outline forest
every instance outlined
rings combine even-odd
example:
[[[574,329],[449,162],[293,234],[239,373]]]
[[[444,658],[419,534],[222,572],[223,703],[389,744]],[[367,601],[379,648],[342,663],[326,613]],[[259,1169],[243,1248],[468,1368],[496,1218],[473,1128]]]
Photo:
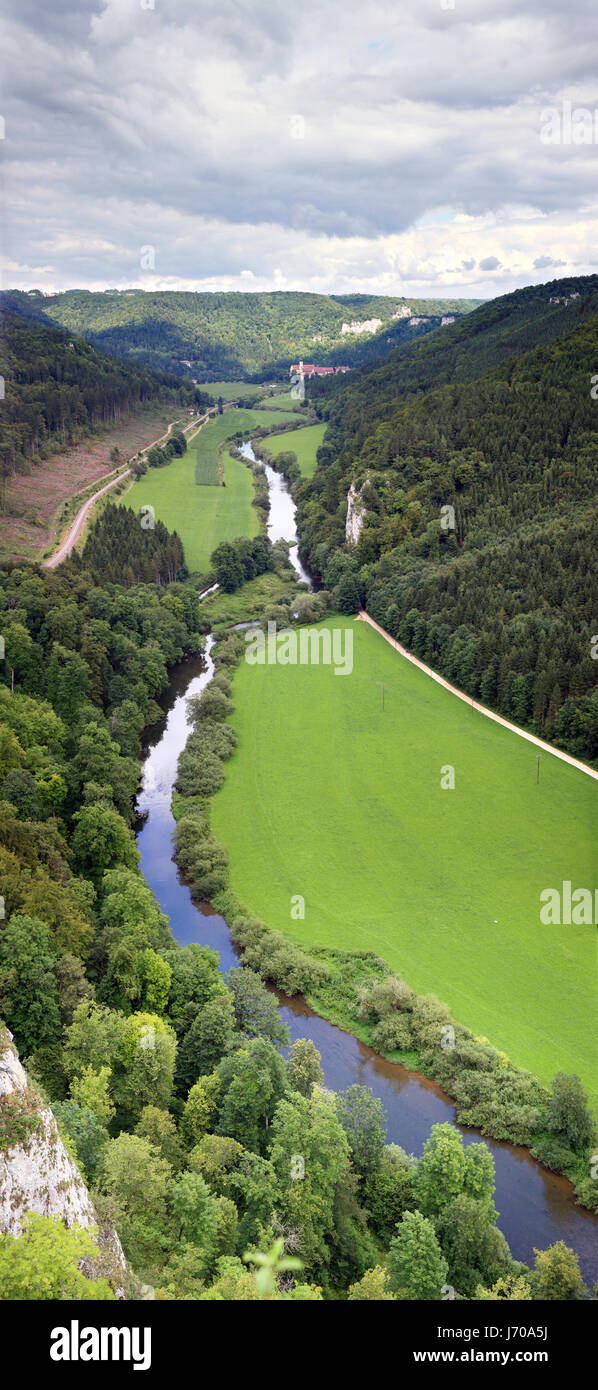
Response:
[[[97,348],[136,363],[203,382],[220,379],[287,380],[289,365],[300,357],[323,364],[359,366],[387,353],[392,345],[421,336],[440,324],[443,315],[466,313],[480,301],[408,299],[412,316],[428,320],[411,326],[407,317],[392,318],[408,303],[400,297],[334,296],[285,291],[269,293],[203,293],[126,291],[96,293],[83,290],[74,290],[52,296],[14,294],[14,300],[27,301],[27,309],[44,320],[88,338]],[[367,337],[341,332],[343,322],[360,322],[381,318],[383,326]]]
[[[142,1284],[159,1300],[406,1301],[442,1299],[447,1285],[462,1299],[577,1300],[587,1297],[575,1255],[561,1242],[537,1255],[532,1269],[514,1260],[496,1222],[493,1157],[481,1142],[466,1146],[452,1124],[435,1125],[419,1160],[386,1141],[383,1108],[367,1088],[355,1084],[339,1095],[323,1089],[319,1055],[311,1041],[298,1040],[285,1056],[288,1037],[274,998],[263,983],[264,955],[259,924],[236,922],[237,935],[258,966],[239,965],[223,983],[214,951],[196,944],[179,947],[139,868],[132,823],[143,729],[156,720],[170,665],[202,647],[198,596],[184,583],[114,583],[93,570],[94,546],[53,573],[10,566],[0,574],[0,591],[7,658],[0,687],[0,857],[5,913],[0,924],[0,1009],[38,1094],[51,1104],[60,1132],[88,1184],[101,1222],[118,1230],[130,1268],[129,1297],[140,1297]],[[41,1278],[48,1298],[82,1297],[78,1232],[63,1233],[58,1261],[54,1220],[37,1214],[28,1219],[22,1237],[0,1236],[0,1297],[35,1298]],[[202,761],[227,757],[234,734],[223,725],[230,707],[230,666],[238,659],[237,639],[225,638],[217,647],[215,682],[192,707]],[[556,1143],[578,1150],[587,1142],[589,1116],[571,1078],[557,1078],[547,1116]],[[362,994],[362,1009],[389,1024],[389,1010],[408,1008],[415,1028],[431,1025],[402,987],[389,982]],[[2,1102],[1,1150],[28,1136],[36,1122],[34,1108]],[[216,851],[196,827],[188,838],[196,874]],[[132,555],[136,519],[126,509],[97,523],[109,546],[112,524],[128,529]],[[113,1299],[114,1286],[102,1272],[90,1276],[86,1298]],[[194,778],[190,752],[179,776]],[[167,553],[174,539],[155,534]]]
[[[40,460],[159,401],[176,405],[200,405],[203,399],[193,385],[169,374],[156,374],[141,362],[125,363],[97,351],[91,344],[67,331],[51,327],[33,317],[27,295],[22,295],[15,310],[16,295],[1,297],[2,330],[0,336],[0,368],[5,385],[0,422],[0,477],[3,482],[16,472],[26,472],[31,462]]]
[[[463,338],[464,323],[449,329],[443,358],[431,339],[406,355],[404,376],[400,354],[330,397],[313,396],[329,423],[314,479],[295,484],[302,546],[309,562],[349,613],[364,602],[372,616],[417,654],[472,695],[579,757],[598,758],[598,695],[594,637],[598,595],[595,539],[598,453],[597,404],[591,381],[598,350],[597,289],[586,285],[587,294],[560,311],[565,332],[555,340],[548,286],[507,297],[513,304],[481,309],[466,320],[480,353]],[[542,344],[484,372],[486,362],[504,357],[504,341],[496,326],[506,319],[519,320],[519,344],[538,336]],[[346,543],[347,494],[352,485],[359,508],[362,527],[356,544]],[[425,390],[434,365],[448,381]],[[394,387],[395,376],[402,382],[404,401]],[[566,331],[570,311],[578,324]]]

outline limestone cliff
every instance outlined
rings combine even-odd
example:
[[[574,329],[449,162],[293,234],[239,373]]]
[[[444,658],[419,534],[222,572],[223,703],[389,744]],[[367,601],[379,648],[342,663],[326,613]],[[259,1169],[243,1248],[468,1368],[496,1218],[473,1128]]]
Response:
[[[61,1218],[69,1228],[76,1225],[85,1228],[97,1227],[98,1262],[94,1274],[103,1273],[122,1297],[127,1267],[118,1236],[113,1229],[102,1229],[85,1183],[60,1136],[53,1113],[30,1085],[8,1031],[0,1022],[0,1232],[19,1236],[22,1218],[29,1212]]]
[[[363,526],[366,510],[361,500],[360,492],[352,482],[347,496],[346,541],[351,544],[357,544]]]

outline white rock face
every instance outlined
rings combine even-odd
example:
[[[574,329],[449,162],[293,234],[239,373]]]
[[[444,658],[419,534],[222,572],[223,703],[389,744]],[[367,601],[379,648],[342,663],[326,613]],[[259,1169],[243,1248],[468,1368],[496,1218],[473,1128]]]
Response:
[[[40,1104],[37,1110],[40,1126],[25,1142],[0,1155],[0,1231],[19,1235],[22,1216],[31,1211],[63,1219],[69,1227],[76,1224],[86,1228],[97,1224],[97,1218],[86,1187],[74,1163],[68,1154],[60,1137],[52,1111]],[[9,1048],[0,1053],[0,1096],[30,1093],[26,1074],[16,1054]]]
[[[51,1109],[37,1099],[29,1086],[26,1073],[15,1051],[6,1041],[12,1036],[0,1026],[0,1106],[4,1098],[17,1097],[31,1101],[31,1111],[40,1123],[25,1140],[0,1154],[0,1232],[20,1236],[22,1218],[29,1212],[62,1219],[68,1227],[98,1227],[98,1217],[82,1177],[63,1144]],[[98,1259],[83,1262],[82,1266],[92,1279],[100,1274],[109,1279],[118,1297],[124,1297],[123,1278],[128,1269],[116,1230],[100,1230],[97,1238]]]
[[[399,307],[392,315],[392,319],[397,319],[410,318],[412,314],[412,310],[410,306],[404,305]]]
[[[346,539],[347,543],[356,544],[359,539],[367,510],[363,505],[361,501],[360,493],[352,482],[347,497]]]
[[[341,329],[341,335],[354,334],[354,335],[375,333],[382,325],[382,320],[377,318],[363,321],[353,321],[350,323],[343,323]]]

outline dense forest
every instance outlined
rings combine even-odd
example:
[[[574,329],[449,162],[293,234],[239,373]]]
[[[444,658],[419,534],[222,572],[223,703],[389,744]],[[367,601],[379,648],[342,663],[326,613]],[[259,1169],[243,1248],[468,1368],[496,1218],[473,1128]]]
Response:
[[[0,422],[0,475],[4,480],[16,472],[25,470],[32,459],[39,460],[76,442],[98,429],[121,421],[129,415],[158,402],[195,405],[201,403],[196,388],[174,376],[154,373],[141,362],[134,364],[115,361],[72,333],[46,325],[30,315],[30,306],[25,302],[26,315],[12,307],[15,296],[5,296],[1,302],[0,369],[5,383]],[[28,296],[22,294],[20,301],[28,301]]]
[[[237,921],[235,935],[257,966],[240,965],[223,981],[215,952],[194,943],[180,948],[140,871],[133,830],[142,731],[155,720],[170,665],[200,648],[200,609],[196,593],[187,584],[115,584],[95,571],[93,535],[89,549],[52,572],[12,566],[0,573],[0,601],[7,659],[0,680],[0,869],[4,911],[0,921],[0,1008],[39,1095],[51,1103],[62,1136],[85,1178],[101,1221],[116,1226],[133,1273],[131,1296],[140,1297],[143,1282],[162,1300],[440,1300],[450,1286],[459,1298],[524,1300],[586,1298],[575,1255],[561,1243],[537,1255],[533,1270],[514,1260],[496,1223],[493,1158],[484,1144],[467,1145],[453,1125],[435,1125],[419,1160],[385,1141],[385,1119],[380,1102],[359,1084],[338,1095],[323,1088],[319,1054],[311,1041],[298,1040],[285,1056],[289,1039],[274,998],[260,976],[268,973],[260,924]],[[196,740],[179,770],[187,795],[187,817],[179,821],[180,849],[197,876],[216,852],[208,831],[198,832],[197,763],[215,765],[231,751],[229,668],[239,656],[235,637],[218,643],[214,683],[192,706]],[[81,1296],[77,1232],[61,1232],[60,1261],[56,1262],[56,1226],[50,1217],[35,1216],[21,1237],[0,1236],[0,1296],[16,1299]],[[430,1001],[418,1001],[398,982],[372,980],[359,1005],[385,1032],[406,1026],[425,1041],[436,1018]],[[557,1078],[546,1111],[547,1138],[555,1151],[582,1152],[591,1125],[576,1078]],[[35,1107],[17,1091],[15,1099],[0,1098],[0,1152],[22,1141],[35,1123]],[[292,951],[269,939],[266,947],[293,990],[301,986]],[[91,1275],[88,1297],[115,1297],[105,1279]],[[117,524],[132,536],[137,524],[124,509]],[[112,522],[104,517],[96,526],[111,546]],[[464,1038],[464,1065],[479,1065]]]
[[[89,339],[98,348],[140,364],[204,382],[213,379],[286,379],[290,363],[302,357],[322,365],[347,363],[356,366],[384,355],[396,343],[418,337],[439,325],[443,315],[466,313],[480,301],[403,299],[398,297],[332,296],[294,292],[255,293],[125,292],[72,290],[58,295],[13,295],[15,299],[26,300],[31,313]],[[359,323],[378,318],[383,325],[369,336],[341,333],[343,323]],[[409,317],[423,318],[427,321],[409,325]]]
[[[520,292],[467,318],[474,346],[464,337],[465,322],[449,329],[443,358],[431,339],[407,354],[404,378],[401,354],[334,394],[325,408],[330,420],[314,480],[296,485],[303,552],[349,612],[364,601],[370,613],[396,637],[463,689],[580,757],[598,759],[598,668],[593,645],[598,607],[598,568],[596,558],[598,416],[592,377],[598,354],[598,291],[583,282],[588,292],[559,310],[564,333],[554,340],[553,306],[541,313],[555,287]],[[484,365],[508,352],[500,324],[516,321],[518,346],[536,337],[543,345],[515,357],[512,343],[505,362],[484,374]],[[347,495],[351,485],[361,527],[356,544],[346,542]],[[431,367],[450,383],[424,390]],[[381,386],[380,410],[376,411],[376,383]],[[480,371],[474,378],[478,338]],[[572,313],[579,325],[566,331]],[[404,404],[394,383],[401,380]],[[531,313],[525,328],[525,304]]]
[[[139,583],[163,584],[187,577],[182,541],[176,532],[169,533],[163,522],[155,518],[152,508],[143,508],[140,516],[130,508],[109,503],[88,533],[82,555],[82,567],[93,576],[98,584],[118,583],[127,587]]]
[[[399,402],[449,383],[470,382],[535,348],[556,342],[584,320],[598,314],[598,276],[572,278],[524,288],[492,300],[438,332],[427,334],[423,340],[402,345],[389,353],[385,360],[351,378],[322,379],[309,382],[309,394],[335,428],[334,444],[338,449],[345,443],[354,450],[385,420],[391,418]]]

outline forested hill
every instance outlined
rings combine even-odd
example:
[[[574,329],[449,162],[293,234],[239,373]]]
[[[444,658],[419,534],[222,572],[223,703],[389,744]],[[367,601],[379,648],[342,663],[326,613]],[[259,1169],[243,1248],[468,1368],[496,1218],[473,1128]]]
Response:
[[[346,441],[339,453],[334,430],[328,432],[314,479],[301,485],[298,496],[301,542],[308,561],[340,595],[348,612],[364,599],[369,612],[396,637],[466,691],[581,757],[598,760],[598,662],[591,657],[598,610],[598,558],[596,548],[598,509],[598,405],[591,380],[598,365],[598,317],[587,318],[584,300],[575,302],[582,322],[565,336],[474,380],[452,382],[398,407],[360,442],[341,418],[336,433]],[[345,544],[348,490],[353,483],[363,524],[356,544]],[[471,362],[475,347],[463,341],[463,362]],[[533,313],[530,333],[540,321],[542,316]]]
[[[584,320],[598,314],[598,275],[553,281],[544,285],[530,286],[493,300],[452,324],[417,341],[399,346],[374,367],[355,376],[310,382],[310,394],[336,429],[335,442],[339,448],[345,443],[353,450],[383,421],[391,417],[401,399],[405,400],[448,383],[472,381],[534,348],[558,341]]]
[[[442,317],[467,313],[479,300],[428,300],[368,295],[335,296],[283,291],[271,293],[217,293],[114,291],[100,293],[72,290],[55,296],[21,295],[30,312],[90,339],[96,346],[110,353],[203,382],[209,379],[242,379],[254,374],[258,380],[287,376],[290,363],[301,357],[321,365],[346,363],[357,366],[383,356],[394,344],[413,339],[440,325]]]
[[[153,401],[194,404],[198,394],[194,386],[170,375],[156,374],[143,365],[118,362],[71,333],[44,325],[37,317],[25,316],[14,307],[12,296],[4,296],[1,301],[2,327],[0,346],[0,369],[6,385],[0,420],[0,470],[4,478],[27,467],[28,459],[39,458],[77,441],[100,425],[116,422]]]

